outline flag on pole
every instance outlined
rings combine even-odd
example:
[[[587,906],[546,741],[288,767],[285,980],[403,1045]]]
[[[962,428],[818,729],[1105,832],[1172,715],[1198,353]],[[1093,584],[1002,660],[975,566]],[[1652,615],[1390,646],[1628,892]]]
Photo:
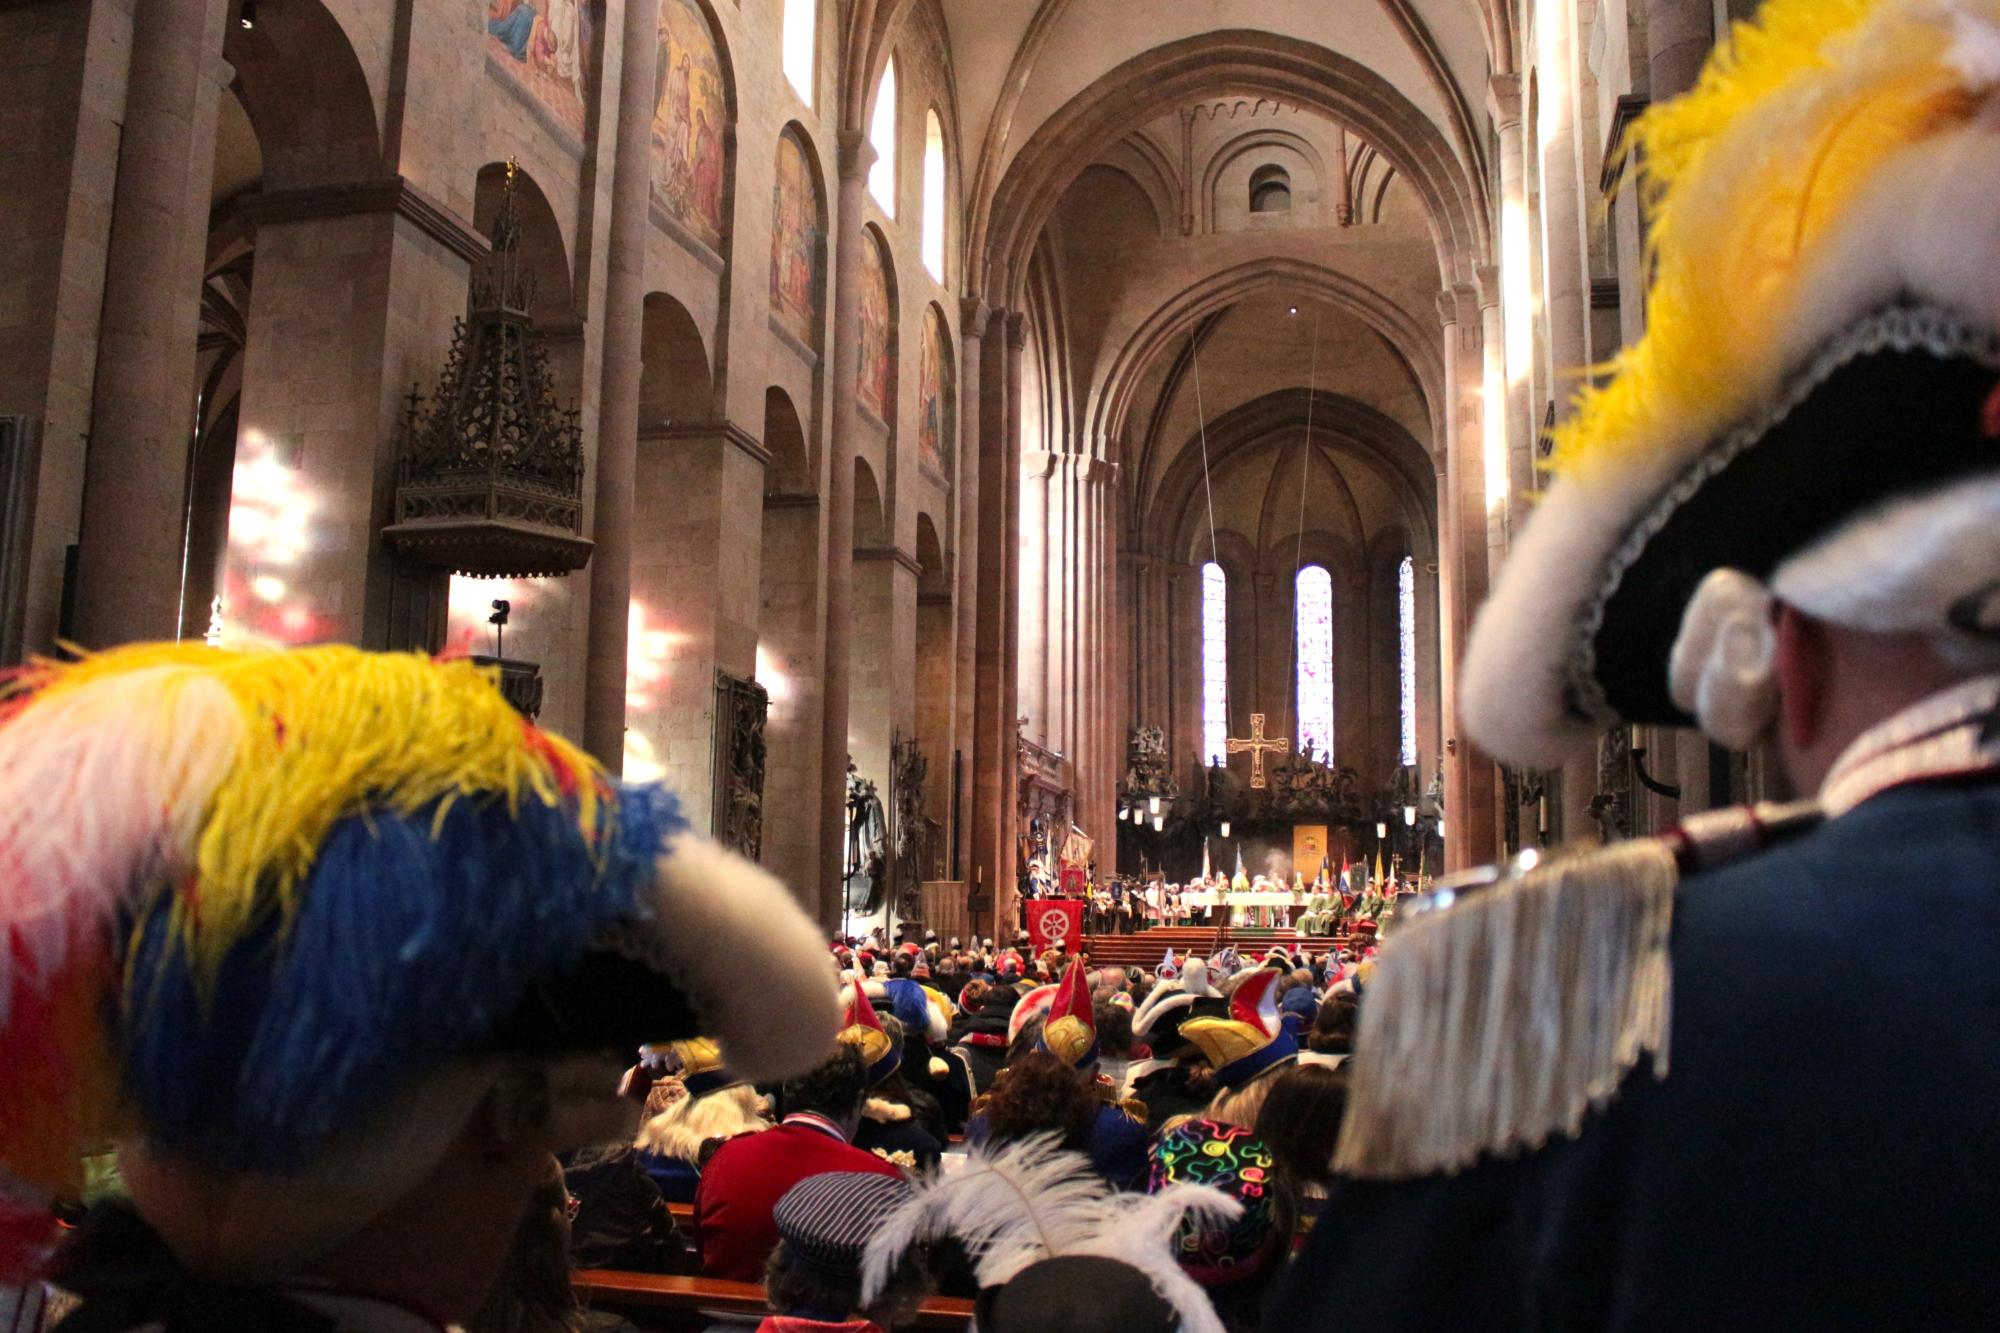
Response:
[[[1250,887],[1250,883],[1246,873],[1240,846],[1237,850],[1235,871],[1230,885],[1234,889],[1247,891]]]
[[[1378,843],[1377,857],[1374,869],[1373,882],[1374,886],[1378,887],[1386,882],[1386,878],[1381,847]]]
[[[1210,848],[1208,840],[1204,837],[1202,872],[1201,878],[1204,883],[1208,882],[1213,876]]]

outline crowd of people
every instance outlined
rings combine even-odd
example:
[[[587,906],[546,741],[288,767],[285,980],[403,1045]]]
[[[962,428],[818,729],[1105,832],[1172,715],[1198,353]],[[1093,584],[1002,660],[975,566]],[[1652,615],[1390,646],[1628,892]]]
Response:
[[[1325,866],[1310,883],[1300,874],[1289,880],[1264,874],[1208,875],[1183,883],[1167,881],[1164,876],[1118,877],[1090,883],[1083,893],[1085,933],[1092,935],[1124,935],[1162,927],[1210,927],[1226,925],[1295,931],[1316,938],[1327,939],[1346,934],[1361,921],[1381,921],[1393,913],[1400,895],[1421,891],[1428,879],[1402,873],[1399,867],[1377,874],[1359,866],[1336,872]],[[1020,904],[1025,912],[1038,886],[1031,878]],[[1232,903],[1232,895],[1258,895],[1255,905]],[[1046,896],[1059,896],[1050,885]]]
[[[861,1252],[904,1210],[923,1210],[928,1190],[995,1172],[1053,1173],[1093,1199],[1157,1195],[1177,1185],[1202,1185],[1227,1197],[1229,1216],[1191,1209],[1159,1257],[1177,1261],[1223,1329],[1257,1328],[1264,1298],[1316,1219],[1331,1179],[1355,1024],[1376,948],[1364,939],[1347,949],[1164,959],[1155,970],[1103,967],[1056,949],[1042,956],[933,938],[874,953],[867,940],[836,940],[827,971],[843,997],[844,1019],[836,1046],[816,1069],[761,1088],[730,1073],[718,1043],[698,1038],[646,1050],[625,1081],[648,1115],[628,1148],[586,1150],[568,1171],[583,1216],[614,1217],[596,1194],[622,1195],[645,1180],[667,1201],[693,1205],[684,1233],[637,1257],[639,1267],[766,1284],[774,1330],[891,1328],[914,1294],[982,1295],[981,1263],[1006,1212],[989,1195],[977,1223],[932,1226],[928,1240],[882,1261],[899,1279],[862,1301]],[[656,1210],[622,1210],[644,1236],[659,1230]],[[1135,1318],[1157,1298],[1150,1283],[1132,1285]],[[606,1152],[629,1159],[623,1175],[605,1172]],[[1016,1304],[996,1288],[982,1309]],[[1044,1326],[1025,1313],[998,1327]],[[871,1220],[830,1237],[856,1215]]]

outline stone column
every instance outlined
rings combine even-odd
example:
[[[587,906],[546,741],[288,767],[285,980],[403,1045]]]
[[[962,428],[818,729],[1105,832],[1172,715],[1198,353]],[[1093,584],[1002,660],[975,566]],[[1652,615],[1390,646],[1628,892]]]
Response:
[[[961,765],[958,818],[951,831],[959,874],[969,883],[973,878],[975,805],[973,781],[975,769],[980,545],[980,506],[982,378],[982,346],[991,310],[982,302],[968,297],[961,302],[958,395],[959,424],[958,473],[956,500],[956,696],[951,749]]]
[[[622,52],[607,257],[596,468],[584,733],[584,745],[612,774],[623,772],[633,520],[642,357],[646,246],[649,238],[650,138],[658,57],[658,0],[627,0],[623,9]]]
[[[1588,179],[1576,114],[1578,81],[1585,75],[1574,45],[1575,0],[1556,0],[1545,6],[1536,28],[1542,95],[1537,111],[1536,139],[1540,153],[1540,209],[1544,283],[1544,325],[1554,379],[1550,387],[1559,420],[1567,415],[1582,373],[1589,366],[1590,277],[1583,181]]]
[[[1492,326],[1487,329],[1490,356],[1497,355],[1504,402],[1503,417],[1508,489],[1504,521],[1489,532],[1489,544],[1497,543],[1493,566],[1496,570],[1516,528],[1526,520],[1526,506],[1533,489],[1533,444],[1536,420],[1533,405],[1535,330],[1531,278],[1516,282],[1511,275],[1529,270],[1535,238],[1526,195],[1526,138],[1520,76],[1510,75],[1493,78],[1492,87],[1500,149],[1502,205],[1501,265],[1485,298],[1492,302]]]
[[[1460,283],[1448,292],[1446,364],[1452,403],[1447,461],[1450,548],[1453,554],[1446,623],[1450,638],[1446,683],[1452,682],[1464,653],[1474,614],[1487,595],[1489,571],[1488,513],[1485,478],[1485,409],[1489,371],[1488,328],[1497,337],[1497,305],[1482,313],[1483,293],[1471,283]],[[1454,686],[1446,716],[1447,868],[1468,868],[1491,860],[1497,848],[1494,799],[1497,774],[1491,760],[1473,750],[1460,725]]]
[[[658,776],[680,797],[684,813],[696,829],[710,828],[715,751],[715,673],[720,670],[746,680],[755,676],[757,663],[766,451],[755,437],[731,423],[653,427],[641,431],[633,501],[646,520],[636,528],[631,547],[630,599],[657,614],[675,629],[660,676],[644,693],[628,689],[626,749],[629,776]]]
[[[1716,37],[1715,16],[1712,0],[1644,0],[1646,12],[1646,33],[1649,68],[1649,94],[1655,104],[1693,88]]]
[[[1063,643],[1059,630],[1064,609],[1057,577],[1063,566],[1061,479],[1052,475],[1060,465],[1057,456],[1039,450],[1022,453],[1019,464],[1023,472],[1020,562],[1021,566],[1022,632],[1020,664],[1023,713],[1028,719],[1028,734],[1050,748],[1061,749],[1064,735],[1060,714],[1065,705],[1062,693],[1051,685],[1058,676]]]
[[[834,412],[830,434],[826,522],[827,539],[826,568],[827,606],[822,725],[821,858],[822,922],[830,923],[837,917],[843,854],[841,839],[829,835],[844,824],[853,616],[853,562],[855,463],[861,408],[851,387],[858,382],[860,349],[857,335],[865,237],[863,229],[867,174],[876,154],[860,130],[842,130],[837,153],[838,189],[835,216],[835,290],[831,333]]]
[[[1001,881],[1000,902],[1003,920],[1011,919],[1016,888],[1016,849],[1018,794],[1017,720],[1020,715],[1018,670],[1021,609],[1016,592],[1020,575],[1018,556],[1020,527],[1020,471],[1018,463],[1022,426],[1025,319],[1019,311],[1006,316],[1006,353],[1003,383],[1004,402],[1002,439],[998,442],[1007,464],[1001,470],[1004,481],[1004,516],[998,538],[1004,557],[1000,562],[1005,582],[1001,605],[1004,627],[1000,665],[1000,742],[996,755],[1001,799],[995,813],[998,821],[995,832],[996,862]]]
[[[137,0],[104,287],[83,496],[76,602],[76,637],[87,647],[103,647],[135,639],[172,639],[179,635],[185,486],[196,385],[196,347],[219,100],[229,75],[221,57],[226,0]]]
[[[56,647],[67,550],[77,540],[111,226],[116,196],[124,94],[132,52],[132,7],[105,3],[0,7],[0,48],[11,53],[7,77],[0,81],[0,120],[15,128],[0,139],[0,174],[7,180],[8,298],[0,303],[0,412],[23,415],[41,425],[40,464],[27,475],[30,533],[18,603],[0,609],[0,648],[10,666],[19,652],[50,652]]]

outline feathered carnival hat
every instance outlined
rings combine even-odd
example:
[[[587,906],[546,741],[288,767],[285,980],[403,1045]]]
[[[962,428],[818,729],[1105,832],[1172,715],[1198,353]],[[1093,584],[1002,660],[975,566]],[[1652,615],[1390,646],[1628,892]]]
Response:
[[[0,724],[0,1269],[23,1274],[41,1259],[50,1200],[70,1194],[85,1149],[116,1140],[132,1199],[189,1268],[216,1278],[272,1276],[336,1245],[409,1192],[490,1098],[497,1124],[561,1147],[618,1136],[636,1108],[616,1102],[617,1073],[640,1043],[715,1034],[746,1077],[780,1077],[816,1063],[836,1029],[820,937],[776,880],[690,832],[672,797],[656,786],[619,786],[580,750],[522,720],[476,665],[337,647],[243,654],[194,645],[136,645],[65,664],[35,662],[7,684]],[[756,991],[744,991],[728,959],[753,948],[765,962]]]
[[[1719,742],[1750,745],[1774,719],[1772,600],[1823,620],[1871,632],[1925,634],[1948,652],[1992,654],[2000,634],[2000,89],[2000,0],[1771,0],[1717,48],[1695,89],[1643,116],[1626,148],[1642,175],[1649,225],[1648,330],[1555,433],[1554,483],[1501,570],[1469,644],[1462,699],[1470,735],[1505,763],[1553,766],[1618,721],[1700,726]]]
[[[838,1038],[840,1042],[855,1047],[864,1065],[866,1082],[870,1088],[878,1085],[898,1071],[902,1058],[901,1044],[891,1040],[883,1026],[862,981],[853,981],[843,1027]]]
[[[1262,967],[1249,974],[1231,995],[1229,1018],[1196,1017],[1181,1024],[1178,1035],[1198,1046],[1215,1073],[1217,1083],[1227,1089],[1238,1089],[1266,1071],[1296,1058],[1298,1051],[1296,1039],[1282,1023],[1276,1000],[1276,987],[1282,974]]]
[[[1243,1204],[1222,1191],[1192,1182],[1174,1184],[1148,1195],[1114,1191],[1080,1154],[1062,1151],[1055,1135],[1037,1135],[1016,1143],[977,1150],[959,1171],[917,1184],[910,1200],[882,1221],[868,1245],[863,1270],[863,1305],[876,1299],[912,1248],[949,1237],[957,1240],[971,1260],[982,1295],[980,1328],[1003,1307],[1025,1305],[996,1291],[1024,1278],[1029,1286],[1018,1297],[1047,1288],[1051,1261],[1089,1258],[1118,1264],[1121,1276],[1134,1271],[1171,1308],[1182,1333],[1222,1333],[1223,1327],[1198,1282],[1175,1259],[1178,1240],[1184,1229],[1225,1229],[1242,1214]],[[1108,1316],[1120,1328],[1144,1328],[1144,1323],[1125,1322],[1132,1308],[1108,1311],[1097,1304],[1096,1290],[1070,1287],[1056,1308],[1044,1306],[1041,1322],[1021,1323],[1014,1312],[992,1321],[993,1328],[1102,1328],[1108,1322],[1077,1317],[1079,1310]]]

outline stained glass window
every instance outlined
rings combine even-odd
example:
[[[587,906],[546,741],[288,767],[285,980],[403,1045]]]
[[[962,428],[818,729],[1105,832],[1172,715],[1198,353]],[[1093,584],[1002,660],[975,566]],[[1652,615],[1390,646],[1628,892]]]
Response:
[[[1310,743],[1322,759],[1333,758],[1334,721],[1332,590],[1331,574],[1321,566],[1307,566],[1299,571],[1296,582],[1298,737],[1301,748]]]
[[[1400,564],[1398,580],[1400,717],[1399,763],[1406,768],[1417,764],[1415,589],[1413,557],[1406,556]]]
[[[1227,581],[1221,565],[1211,562],[1202,567],[1203,756],[1210,762],[1225,759],[1228,730],[1227,639]]]

